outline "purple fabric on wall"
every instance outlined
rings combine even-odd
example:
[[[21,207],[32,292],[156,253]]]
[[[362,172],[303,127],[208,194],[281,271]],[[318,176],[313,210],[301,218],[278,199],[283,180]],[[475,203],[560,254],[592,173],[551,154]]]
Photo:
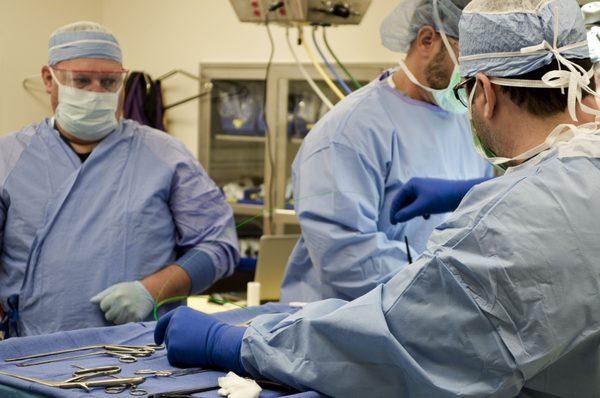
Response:
[[[163,107],[161,87],[160,81],[152,81],[149,75],[142,72],[132,72],[127,80],[124,107],[124,117],[130,119],[137,121],[142,124],[164,131],[166,131],[163,121]]]

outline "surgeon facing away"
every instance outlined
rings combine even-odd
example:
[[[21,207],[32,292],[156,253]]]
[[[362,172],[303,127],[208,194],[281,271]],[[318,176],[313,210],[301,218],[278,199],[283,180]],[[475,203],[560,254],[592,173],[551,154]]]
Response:
[[[393,225],[402,222],[406,222],[416,217],[454,211],[458,206],[463,198],[474,184],[470,181],[463,181],[443,180],[432,178],[421,178],[417,177],[402,186],[392,201],[390,220]],[[597,1],[581,6],[587,31],[587,37],[591,60],[594,64],[596,82],[599,76],[600,50],[600,26],[594,26],[599,22]],[[495,167],[500,174],[504,172],[505,166],[499,165]],[[596,103],[600,106],[600,98],[596,96]]]
[[[508,168],[504,175],[473,187],[453,214],[432,235],[425,253],[412,265],[404,267],[391,280],[350,303],[336,298],[309,304],[293,315],[280,314],[259,316],[248,329],[226,325],[209,316],[183,307],[167,314],[156,325],[155,340],[167,344],[169,361],[182,366],[216,366],[256,377],[267,377],[304,390],[313,389],[334,397],[597,397],[600,390],[600,246],[597,239],[600,226],[600,130],[596,118],[593,74],[581,12],[576,0],[474,0],[464,9],[460,24],[461,97],[468,105],[480,150],[490,162]]]
[[[387,72],[364,88],[346,98],[320,120],[305,140],[295,160],[292,172],[297,215],[303,232],[290,258],[281,290],[281,302],[314,301],[329,298],[354,299],[387,281],[407,263],[409,249],[414,258],[425,249],[427,240],[433,229],[445,219],[444,209],[428,218],[416,218],[409,222],[392,225],[389,214],[393,200],[401,188],[413,177],[437,178],[451,189],[460,184],[470,186],[491,175],[491,169],[474,151],[465,106],[454,97],[452,87],[461,80],[457,64],[458,23],[462,8],[469,0],[411,0],[400,2],[381,26],[383,44],[395,52],[409,52],[398,70]],[[451,195],[438,187],[444,198]]]
[[[34,335],[73,329],[145,320],[150,316],[156,299],[201,292],[216,280],[232,273],[239,256],[231,209],[218,188],[183,144],[166,134],[121,117],[124,79],[121,50],[116,38],[105,28],[92,22],[78,22],[59,29],[50,36],[47,66],[42,67],[42,79],[50,96],[54,116],[17,132],[0,138],[0,295],[11,334]]]

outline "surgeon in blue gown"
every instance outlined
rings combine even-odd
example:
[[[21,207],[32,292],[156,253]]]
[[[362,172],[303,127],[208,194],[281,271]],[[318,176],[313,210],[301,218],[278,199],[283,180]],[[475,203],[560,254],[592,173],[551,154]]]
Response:
[[[156,324],[155,339],[167,344],[169,361],[185,366],[218,366],[256,377],[268,377],[301,389],[313,389],[335,397],[597,397],[600,390],[600,260],[600,132],[596,117],[593,74],[581,12],[575,0],[526,0],[504,1],[474,0],[464,10],[460,25],[461,69],[474,128],[487,160],[507,170],[505,175],[473,187],[450,218],[435,230],[422,257],[399,272],[388,283],[379,286],[354,301],[331,299],[309,304],[294,315],[266,315],[256,318],[248,329],[226,325],[205,314],[183,307],[165,316]]]
[[[51,100],[54,116],[0,138],[0,299],[11,326],[10,334],[35,335],[79,328],[94,327],[148,319],[156,301],[177,295],[201,292],[217,280],[232,273],[239,256],[232,212],[219,189],[184,145],[163,132],[120,118],[125,73],[122,66],[122,54],[117,40],[107,29],[95,23],[79,22],[60,28],[50,37],[47,67],[42,68],[42,76]]]
[[[281,290],[281,302],[313,301],[329,298],[353,299],[387,281],[408,262],[408,249],[415,258],[425,249],[427,240],[434,228],[446,218],[444,212],[437,212],[429,218],[415,218],[409,222],[392,225],[389,215],[393,198],[405,183],[414,177],[467,181],[472,185],[491,175],[491,169],[473,150],[466,109],[453,95],[452,88],[460,79],[456,60],[459,16],[467,0],[438,0],[436,13],[432,0],[401,1],[381,25],[382,43],[391,50],[408,54],[399,69],[386,72],[382,76],[338,104],[316,124],[304,141],[294,162],[292,172],[296,212],[302,230],[300,238],[289,260]]]

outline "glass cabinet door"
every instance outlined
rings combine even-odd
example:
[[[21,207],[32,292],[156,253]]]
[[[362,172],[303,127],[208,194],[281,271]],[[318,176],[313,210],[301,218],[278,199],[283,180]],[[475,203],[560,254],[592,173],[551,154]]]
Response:
[[[265,126],[263,115],[265,82],[257,80],[212,80],[213,85],[211,101],[209,167],[207,171],[211,177],[223,190],[229,202],[239,211],[241,207],[236,205],[245,205],[256,206],[256,209],[248,208],[246,213],[251,212],[259,213],[264,201]]]

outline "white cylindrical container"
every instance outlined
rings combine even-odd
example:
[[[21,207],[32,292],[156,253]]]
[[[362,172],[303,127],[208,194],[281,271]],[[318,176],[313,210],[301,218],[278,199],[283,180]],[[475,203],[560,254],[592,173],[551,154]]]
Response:
[[[255,306],[259,306],[260,304],[260,283],[258,282],[248,282],[247,287],[247,305],[248,307]]]

